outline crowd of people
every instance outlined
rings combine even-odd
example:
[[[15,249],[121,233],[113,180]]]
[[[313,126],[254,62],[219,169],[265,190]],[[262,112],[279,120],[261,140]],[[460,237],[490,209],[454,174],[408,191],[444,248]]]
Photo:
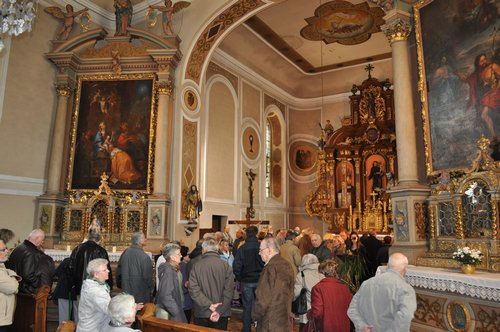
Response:
[[[121,254],[116,271],[117,286],[124,292],[113,296],[113,282],[108,254],[100,244],[100,233],[91,233],[88,240],[75,247],[70,256],[55,269],[54,263],[40,248],[44,240],[44,232],[37,228],[9,254],[6,244],[14,235],[8,230],[0,229],[0,309],[0,331],[4,331],[12,322],[16,292],[35,294],[38,288],[44,285],[51,286],[54,277],[58,279],[51,297],[59,303],[59,321],[71,320],[75,322],[77,331],[132,331],[136,313],[148,302],[156,303],[155,317],[227,331],[232,306],[242,306],[242,331],[289,331],[293,329],[295,318],[300,321],[300,331],[389,331],[408,331],[416,308],[416,297],[413,289],[404,279],[408,260],[402,253],[394,253],[389,258],[390,236],[385,237],[383,242],[378,240],[373,229],[362,236],[343,230],[337,234],[328,233],[322,236],[309,229],[280,229],[275,232],[267,227],[248,226],[237,230],[233,239],[228,226],[221,232],[205,234],[192,251],[177,241],[165,241],[161,254],[156,261],[156,284],[151,258],[145,252],[146,238],[142,232],[133,233],[131,245]],[[300,315],[291,314],[291,304],[305,288],[308,312]],[[377,267],[387,263],[387,272],[375,275]]]

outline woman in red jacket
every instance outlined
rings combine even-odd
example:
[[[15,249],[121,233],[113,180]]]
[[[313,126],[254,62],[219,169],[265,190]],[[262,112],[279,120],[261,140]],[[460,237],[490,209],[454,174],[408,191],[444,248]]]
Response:
[[[333,260],[329,259],[322,262],[319,267],[319,271],[326,277],[320,281],[312,288],[311,297],[311,308],[308,312],[309,319],[314,321],[317,329],[324,332],[350,332],[350,321],[347,315],[347,311],[352,298],[352,295],[347,286],[338,279],[337,270],[337,263]],[[308,324],[312,324],[311,320]]]

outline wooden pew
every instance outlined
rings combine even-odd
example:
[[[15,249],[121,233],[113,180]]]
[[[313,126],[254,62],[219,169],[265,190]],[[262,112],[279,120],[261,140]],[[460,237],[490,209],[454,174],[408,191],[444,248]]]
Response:
[[[163,319],[155,317],[147,317],[142,320],[142,326],[141,331],[144,332],[215,332],[220,330],[204,327],[199,326],[192,324],[182,323],[174,321],[168,320]]]
[[[46,332],[47,301],[50,290],[49,286],[43,286],[37,290],[37,294],[17,294],[16,299],[16,307],[14,315],[13,324],[8,329],[9,332],[21,332],[25,331],[42,332]]]
[[[155,304],[151,303],[146,303],[140,314],[137,315],[138,328],[143,332],[212,332],[221,331],[215,329],[203,327],[192,324],[182,323],[174,321],[154,317],[155,311]]]

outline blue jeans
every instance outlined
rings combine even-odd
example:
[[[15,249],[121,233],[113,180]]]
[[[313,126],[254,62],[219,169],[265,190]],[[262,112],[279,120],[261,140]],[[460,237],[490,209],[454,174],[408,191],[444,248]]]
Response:
[[[255,291],[257,287],[257,283],[247,283],[241,282],[242,303],[243,307],[242,320],[242,332],[251,332],[252,316],[251,318],[252,309],[255,299]]]

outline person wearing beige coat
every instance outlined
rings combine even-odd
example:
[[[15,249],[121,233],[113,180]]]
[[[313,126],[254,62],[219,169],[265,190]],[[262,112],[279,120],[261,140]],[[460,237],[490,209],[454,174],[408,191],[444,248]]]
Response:
[[[301,262],[301,258],[302,259],[299,248],[297,246],[294,242],[295,238],[296,238],[296,234],[293,230],[289,230],[285,239],[285,243],[281,247],[279,252],[281,257],[288,261],[291,265],[295,276],[298,272]]]
[[[7,259],[9,251],[4,242],[0,239],[0,332],[7,331],[7,326],[11,325],[13,321],[13,316],[15,308],[16,298],[16,293],[17,295],[19,285],[18,280],[20,277],[13,271],[5,267],[4,263]]]

